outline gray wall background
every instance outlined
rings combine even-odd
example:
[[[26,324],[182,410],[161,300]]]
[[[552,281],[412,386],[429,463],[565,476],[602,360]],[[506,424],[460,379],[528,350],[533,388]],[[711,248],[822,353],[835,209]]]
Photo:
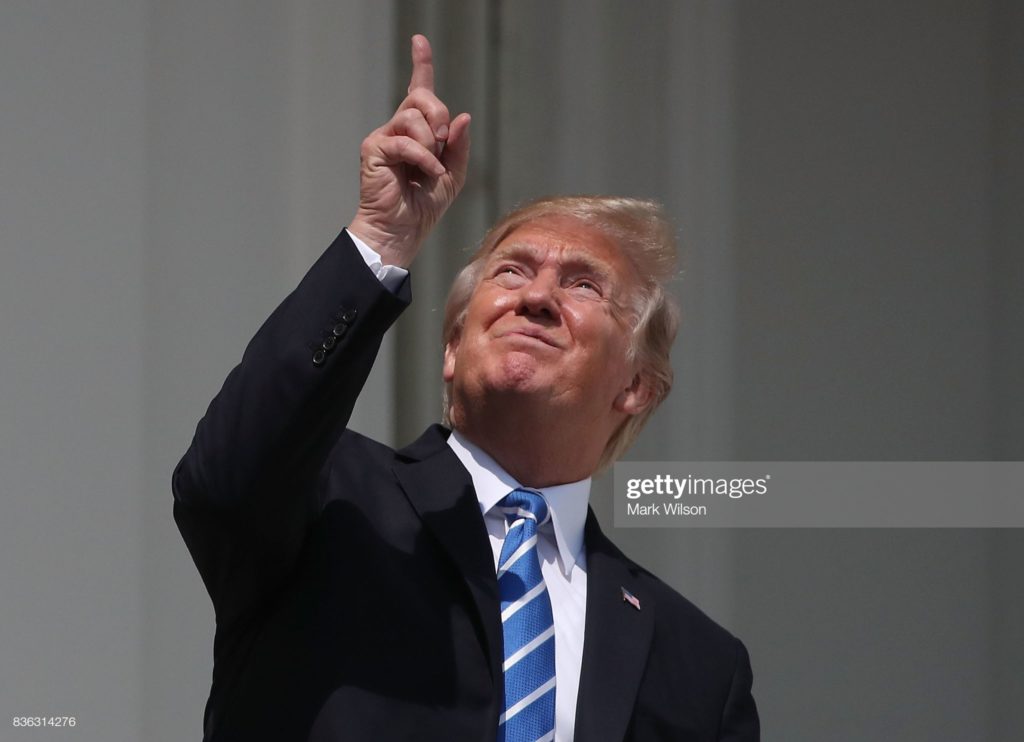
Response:
[[[632,452],[630,459],[988,460],[1024,458],[1024,140],[1024,8],[1010,0],[919,2],[452,2],[385,3],[156,0],[8,0],[0,10],[0,514],[0,740],[198,740],[211,666],[214,615],[170,518],[169,476],[206,404],[258,325],[352,214],[359,140],[388,116],[406,86],[408,34],[423,30],[434,41],[441,93],[454,109],[474,113],[474,170],[466,191],[415,268],[416,304],[388,339],[353,426],[388,441],[404,442],[438,417],[439,315],[447,282],[489,220],[522,198],[549,192],[620,192],[661,198],[676,218],[686,255],[678,290],[687,318],[676,348],[677,387]],[[1017,531],[625,531],[612,534],[622,546],[743,638],[751,651],[766,740],[1008,740],[1024,738],[1018,707],[1024,696],[1024,535]],[[15,715],[76,715],[74,730],[13,730]],[[594,507],[606,513],[607,485],[597,485]]]

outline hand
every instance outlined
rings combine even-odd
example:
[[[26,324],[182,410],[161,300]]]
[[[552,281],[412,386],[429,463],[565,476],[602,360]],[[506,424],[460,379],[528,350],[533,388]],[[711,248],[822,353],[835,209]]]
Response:
[[[431,47],[425,36],[417,35],[412,38],[412,73],[407,95],[390,121],[367,136],[361,147],[360,188],[359,207],[349,229],[380,253],[385,264],[409,267],[426,236],[457,196],[465,181],[470,147],[469,128],[470,116],[464,112],[451,121],[447,108],[434,93],[434,77]]]

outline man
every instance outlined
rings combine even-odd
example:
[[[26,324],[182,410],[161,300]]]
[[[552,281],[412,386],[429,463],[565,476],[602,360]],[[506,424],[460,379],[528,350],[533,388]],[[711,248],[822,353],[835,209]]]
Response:
[[[657,279],[671,273],[671,234],[654,204],[626,199],[567,198],[538,201],[498,222],[453,287],[446,313],[444,368],[449,429],[437,425],[399,452],[345,429],[385,331],[411,299],[407,271],[426,235],[463,187],[469,155],[469,116],[451,117],[433,91],[432,53],[425,38],[416,36],[409,94],[390,121],[363,141],[360,203],[356,217],[255,336],[204,417],[173,478],[175,518],[210,593],[217,613],[213,682],[204,722],[205,740],[585,740],[758,740],[748,657],[743,645],[665,585],[623,556],[603,535],[587,505],[591,475],[616,459],[669,388],[668,352],[675,330],[674,312]]]

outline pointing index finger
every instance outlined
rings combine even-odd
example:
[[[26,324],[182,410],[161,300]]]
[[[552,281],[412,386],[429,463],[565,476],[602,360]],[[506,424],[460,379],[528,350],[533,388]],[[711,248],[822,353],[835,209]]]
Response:
[[[412,63],[412,72],[408,92],[418,88],[425,88],[431,92],[434,92],[434,74],[432,60],[432,51],[429,42],[425,36],[418,34],[412,37],[411,49]]]

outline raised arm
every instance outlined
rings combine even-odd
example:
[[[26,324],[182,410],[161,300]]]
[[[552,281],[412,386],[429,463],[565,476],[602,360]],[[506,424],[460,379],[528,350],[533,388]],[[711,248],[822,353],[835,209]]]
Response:
[[[316,485],[327,456],[344,432],[356,400],[368,376],[384,334],[411,299],[408,280],[394,293],[381,285],[347,235],[343,232],[260,328],[199,423],[191,445],[172,475],[176,520],[217,608],[219,622],[238,616],[288,570],[317,511]],[[413,38],[413,72],[410,92],[389,122],[369,135],[363,143],[360,176],[360,204],[350,230],[382,255],[384,263],[408,267],[428,232],[452,202],[464,183],[469,147],[467,114],[449,121],[447,110],[432,90],[433,68],[428,40],[421,36]]]

